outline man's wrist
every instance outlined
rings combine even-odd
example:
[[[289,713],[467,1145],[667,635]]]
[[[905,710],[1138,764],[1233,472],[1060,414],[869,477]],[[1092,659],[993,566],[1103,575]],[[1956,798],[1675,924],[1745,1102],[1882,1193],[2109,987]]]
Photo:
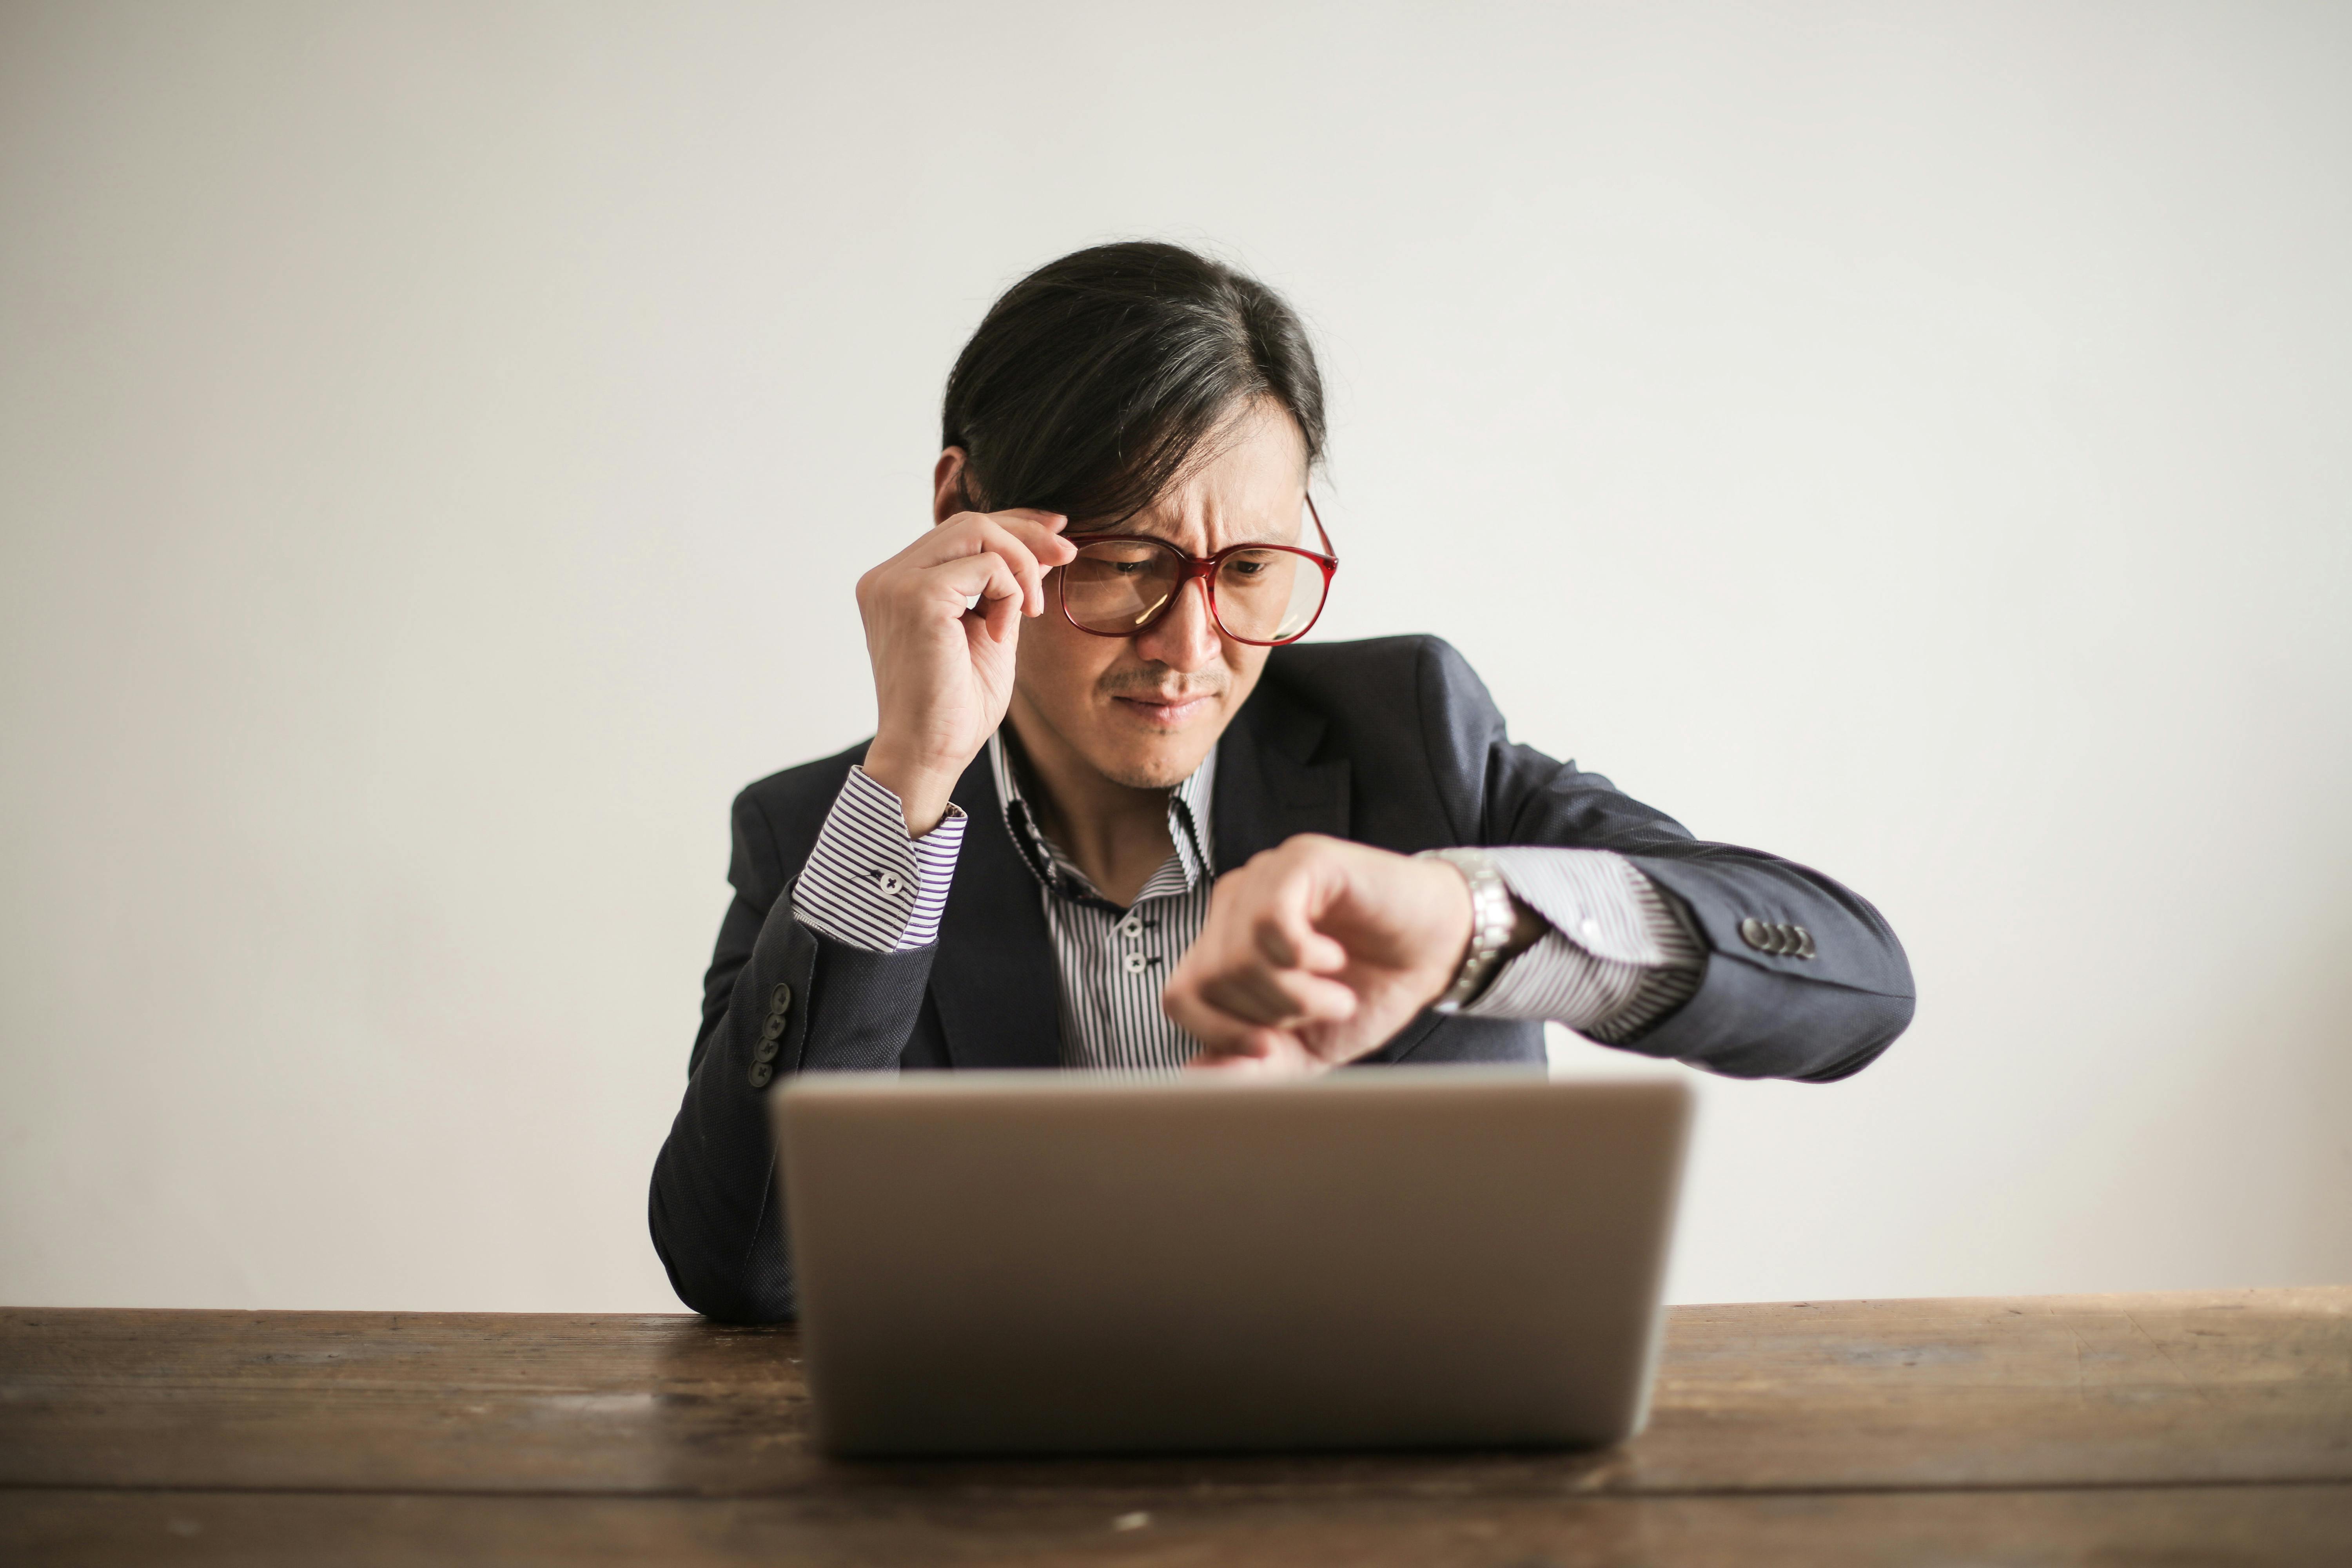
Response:
[[[866,776],[898,798],[909,836],[919,838],[933,830],[947,814],[955,784],[963,770],[948,771],[909,763],[878,744],[872,746],[861,765]]]
[[[1545,917],[1513,890],[1510,896],[1516,918],[1513,932],[1505,948],[1497,969],[1533,948],[1551,928]]]

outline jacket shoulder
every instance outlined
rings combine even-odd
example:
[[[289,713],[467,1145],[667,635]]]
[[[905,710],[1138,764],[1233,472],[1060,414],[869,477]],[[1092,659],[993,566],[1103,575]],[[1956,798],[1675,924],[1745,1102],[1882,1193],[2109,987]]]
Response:
[[[1353,717],[1376,710],[1405,723],[1460,714],[1474,717],[1480,726],[1501,727],[1501,718],[1485,684],[1461,653],[1443,638],[1433,635],[1410,635],[1342,642],[1286,645],[1271,653],[1264,678],[1312,707],[1336,717]]]
[[[1322,752],[1349,757],[1358,766],[1357,818],[1370,842],[1387,842],[1389,836],[1438,835],[1428,841],[1474,842],[1481,817],[1486,760],[1494,745],[1507,739],[1506,725],[1485,684],[1457,649],[1435,635],[1412,635],[1344,642],[1290,645],[1273,650],[1263,679],[1320,721]]]

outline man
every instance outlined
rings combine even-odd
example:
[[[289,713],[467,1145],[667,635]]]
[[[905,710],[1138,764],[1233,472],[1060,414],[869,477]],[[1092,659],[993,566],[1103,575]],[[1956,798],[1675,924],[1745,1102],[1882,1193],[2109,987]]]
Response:
[[[1541,1061],[1546,1018],[1604,1042],[1738,1076],[1830,1080],[1860,1070],[1907,1026],[1914,993],[1903,950],[1871,905],[1815,871],[1753,850],[1706,843],[1593,775],[1512,742],[1479,679],[1447,645],[1427,637],[1294,647],[1319,613],[1337,565],[1306,490],[1325,438],[1320,384],[1305,331],[1264,285],[1171,246],[1128,243],[1079,252],[1038,270],[992,306],[949,377],[930,530],[857,584],[878,703],[870,742],[752,784],[733,803],[732,902],[717,942],[685,1101],[653,1173],[652,1234],[682,1300],[712,1317],[757,1322],[795,1311],[763,1100],[774,1078],[800,1070],[1083,1067],[1299,1073],[1352,1062]]]

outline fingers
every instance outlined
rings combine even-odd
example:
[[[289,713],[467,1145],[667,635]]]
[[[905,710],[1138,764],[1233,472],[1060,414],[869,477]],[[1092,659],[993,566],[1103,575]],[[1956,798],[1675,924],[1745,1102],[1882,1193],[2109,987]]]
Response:
[[[960,533],[942,543],[968,549],[970,553],[1002,562],[1015,582],[1015,590],[1024,613],[1033,616],[1042,614],[1044,607],[1044,575],[1046,568],[1028,542],[1013,530],[989,517],[973,517]],[[990,598],[1000,596],[990,591]]]
[[[1304,1005],[1261,1005],[1257,999],[1244,999],[1228,1007],[1216,994],[1181,993],[1165,997],[1162,1007],[1169,1016],[1206,1048],[1220,1053],[1256,1054],[1283,1039],[1297,1045],[1303,1034],[1325,1035],[1348,1024],[1361,1004],[1351,993],[1314,998]],[[1268,1022],[1263,1015],[1280,1014],[1280,1022]]]
[[[1293,1037],[1266,1031],[1263,1038],[1250,1040],[1247,1050],[1225,1053],[1205,1048],[1186,1063],[1186,1072],[1237,1078],[1280,1079],[1309,1076],[1328,1069],[1331,1064]]]
[[[979,558],[997,563],[980,596],[978,623],[968,613],[965,618],[971,636],[1000,645],[1010,645],[1017,637],[1018,624],[1026,605],[1026,590],[997,556],[992,554]]]
[[[1045,610],[1044,578],[1046,572],[1075,558],[1076,548],[1060,535],[1067,521],[1057,514],[1023,510],[994,513],[960,513],[940,525],[905,552],[919,569],[988,553],[1002,559],[1021,586],[1021,609],[1026,616],[1041,615]]]
[[[1206,1065],[1235,1060],[1274,1062],[1311,1055],[1295,1032],[1252,1023],[1194,1003],[1186,1005],[1181,1017],[1176,1005],[1169,1009],[1171,1016],[1201,1044],[1201,1051],[1196,1062]]]
[[[1171,973],[1162,994],[1162,1011],[1202,1042],[1227,1048],[1253,1028],[1345,1016],[1352,1008],[1352,993],[1300,963],[1308,952],[1324,960],[1323,939],[1310,927],[1298,876],[1289,868],[1272,860],[1253,863],[1219,880],[1202,932]]]
[[[974,598],[982,602],[971,607],[989,613],[1001,603],[1004,615],[1014,617],[1026,611],[1029,590],[1012,563],[993,551],[952,558],[913,574],[912,582],[923,597],[936,607],[950,607],[961,616]]]
[[[1302,1041],[1302,1032],[1321,1032],[1354,1018],[1361,1006],[1360,997],[1344,984],[1297,972],[1229,970],[1205,975],[1172,977],[1162,996],[1163,1012],[1215,1056],[1314,1055]]]
[[[1308,975],[1338,973],[1347,968],[1351,957],[1342,942],[1318,927],[1318,918],[1331,893],[1327,868],[1321,866],[1311,841],[1303,840],[1297,846],[1277,850],[1221,884],[1222,900],[1212,900],[1211,923],[1240,933],[1235,963],[1256,963],[1276,971],[1300,971]]]
[[[1313,916],[1319,891],[1312,876],[1293,874],[1276,878],[1266,905],[1250,925],[1255,951],[1267,963],[1280,968],[1296,968],[1317,973],[1335,973],[1345,968],[1349,956],[1342,944],[1316,928]]]
[[[1231,970],[1203,979],[1196,993],[1202,1002],[1237,1019],[1256,1024],[1286,1027],[1308,1023],[1342,1021],[1355,1015],[1357,994],[1344,984],[1297,970],[1253,966]]]
[[[1045,613],[1045,574],[1075,558],[1076,548],[1060,535],[1067,521],[1057,514],[1025,510],[993,513],[958,513],[861,578],[857,596],[866,615],[913,612],[923,618],[944,613],[961,619],[976,597],[989,602],[982,612],[987,637],[999,643],[1006,639],[1014,617]]]
[[[1448,867],[1322,836],[1300,834],[1219,879],[1203,929],[1162,990],[1162,1011],[1202,1043],[1205,1056],[1328,1065],[1354,1058],[1378,1047],[1442,993],[1459,960],[1467,885]]]
[[[993,518],[1005,526],[1017,531],[1034,530],[1041,538],[1059,541],[1065,547],[1075,552],[1075,547],[1060,537],[1069,520],[1062,514],[1034,509],[1009,509],[992,513],[969,514]]]
[[[1026,550],[1033,564],[1029,571],[1018,574],[1026,591],[1024,608],[1030,616],[1043,615],[1045,608],[1044,577],[1050,569],[1065,565],[1076,558],[1076,547],[1061,535],[1067,520],[1057,514],[1031,511],[996,513],[993,521],[998,529]]]

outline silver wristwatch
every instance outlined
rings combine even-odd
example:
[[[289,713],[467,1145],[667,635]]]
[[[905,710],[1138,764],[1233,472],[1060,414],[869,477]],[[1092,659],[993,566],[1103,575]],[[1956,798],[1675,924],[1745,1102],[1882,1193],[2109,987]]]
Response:
[[[1449,988],[1433,1004],[1433,1011],[1451,1015],[1479,994],[1496,972],[1516,928],[1517,915],[1508,888],[1492,858],[1483,849],[1467,847],[1425,850],[1418,857],[1445,859],[1465,876],[1471,894],[1473,931],[1463,963]]]

